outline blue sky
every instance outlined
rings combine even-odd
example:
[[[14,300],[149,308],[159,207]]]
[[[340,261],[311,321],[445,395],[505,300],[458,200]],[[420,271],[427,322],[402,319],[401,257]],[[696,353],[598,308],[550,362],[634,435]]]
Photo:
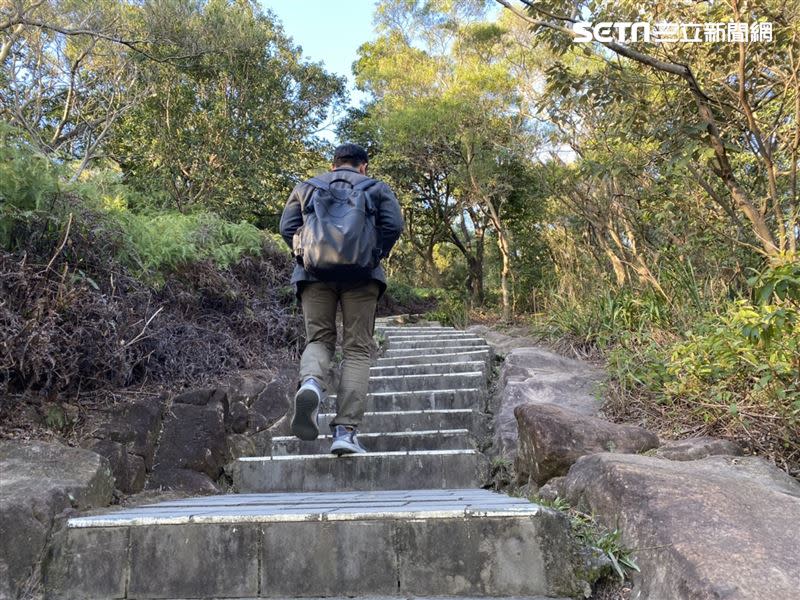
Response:
[[[358,105],[361,98],[360,94],[354,93],[351,70],[352,64],[357,59],[357,50],[360,45],[374,37],[374,31],[372,21],[376,0],[259,0],[262,7],[275,13],[283,25],[285,32],[298,45],[302,47],[303,54],[314,62],[323,62],[329,71],[348,78],[351,92],[351,104]]]

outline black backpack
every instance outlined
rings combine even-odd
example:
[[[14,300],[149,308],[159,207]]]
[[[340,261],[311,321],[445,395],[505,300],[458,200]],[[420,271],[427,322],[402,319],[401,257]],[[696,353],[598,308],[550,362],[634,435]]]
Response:
[[[303,225],[293,235],[293,252],[298,262],[311,274],[321,280],[351,280],[367,279],[380,260],[380,251],[376,221],[376,208],[367,190],[378,182],[373,179],[367,179],[355,185],[351,184],[351,188],[334,188],[329,184],[345,179],[335,179],[328,183],[313,177],[307,182],[315,188],[302,208]]]

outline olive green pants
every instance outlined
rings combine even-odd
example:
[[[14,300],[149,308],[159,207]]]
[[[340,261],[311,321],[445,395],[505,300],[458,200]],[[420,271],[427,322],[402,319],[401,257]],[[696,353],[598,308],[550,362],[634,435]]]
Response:
[[[337,305],[341,305],[343,326],[342,345],[343,358],[340,381],[337,392],[337,414],[331,424],[338,425],[358,426],[363,418],[367,393],[372,350],[374,346],[373,333],[377,301],[380,287],[376,281],[354,284],[315,282],[304,283],[301,292],[301,300],[306,332],[306,345],[300,361],[300,381],[313,376],[329,391],[328,377],[335,351],[337,337],[336,320]]]

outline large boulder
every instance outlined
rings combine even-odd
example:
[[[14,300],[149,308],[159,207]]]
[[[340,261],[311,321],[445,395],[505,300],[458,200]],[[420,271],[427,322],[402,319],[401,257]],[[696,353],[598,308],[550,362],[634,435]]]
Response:
[[[603,452],[638,453],[658,447],[659,443],[657,435],[637,426],[615,424],[593,416],[587,416],[576,411],[551,404],[524,404],[517,407],[514,412],[519,427],[519,448],[515,463],[518,482],[523,485],[532,482],[540,486],[553,477],[564,475],[578,458],[585,455]]]
[[[760,458],[716,456],[694,461],[673,461],[645,456],[603,453],[578,459],[560,486],[562,495],[572,504],[595,515],[609,528],[622,530],[622,543],[634,549],[641,573],[635,577],[635,600],[685,599],[690,600],[722,599],[729,600],[797,600],[800,587],[800,483]]]
[[[108,461],[92,451],[64,446],[56,443],[4,441],[0,443],[0,549],[0,599],[19,598],[24,588],[37,580],[40,560],[56,517],[68,510],[107,506],[111,502],[114,485],[114,480]]]
[[[465,330],[478,336],[483,337],[492,348],[495,354],[504,357],[517,348],[534,347],[537,345],[537,340],[530,336],[530,329],[523,326],[513,326],[500,330],[493,327],[479,324],[468,326]]]
[[[511,459],[516,455],[518,432],[514,411],[520,404],[555,404],[572,410],[584,415],[596,416],[602,403],[597,397],[597,390],[603,374],[587,363],[562,357],[539,347],[525,347],[511,350],[501,368],[497,389],[493,402],[493,410],[495,417],[494,447],[496,452]]]
[[[679,461],[698,460],[710,456],[719,455],[740,456],[744,454],[742,447],[732,441],[705,436],[665,442],[655,451],[654,455],[660,458]]]

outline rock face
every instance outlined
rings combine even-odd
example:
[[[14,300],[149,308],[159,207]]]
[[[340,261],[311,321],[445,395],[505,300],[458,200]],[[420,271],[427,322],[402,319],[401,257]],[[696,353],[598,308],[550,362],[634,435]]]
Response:
[[[135,493],[143,489],[148,471],[152,469],[158,438],[162,423],[161,414],[163,398],[151,397],[120,405],[108,410],[104,419],[88,441],[83,445],[109,460],[115,479],[117,488],[127,494]]]
[[[700,460],[679,462],[644,456],[597,454],[579,459],[560,485],[562,494],[570,503],[595,514],[609,527],[622,529],[624,545],[637,549],[636,557],[642,573],[635,578],[636,599],[797,600],[800,587],[800,483],[760,458],[715,456]]]
[[[514,412],[519,427],[519,448],[515,463],[518,482],[523,485],[531,481],[540,486],[551,478],[566,474],[572,464],[581,456],[602,452],[637,453],[658,447],[658,436],[640,427],[616,424],[551,404],[525,404],[517,407]]]
[[[290,407],[290,398],[295,394],[287,379],[280,378],[270,381],[252,402],[249,406],[251,414],[257,415],[263,418],[265,425],[261,428],[266,428],[272,425],[288,411]],[[251,431],[257,431],[260,429],[251,428]]]
[[[55,518],[66,510],[107,506],[111,502],[114,480],[107,460],[95,453],[88,450],[67,447],[56,443],[0,441],[0,549],[0,598],[18,598],[28,580],[35,580],[38,566]]]
[[[530,337],[526,337],[529,332],[525,327],[513,327],[500,331],[484,325],[471,325],[465,330],[471,333],[484,338],[488,344],[492,347],[495,353],[502,356],[506,356],[512,351],[518,348],[528,348],[537,346],[537,341]]]
[[[225,417],[228,412],[227,396],[223,391],[216,389],[200,389],[182,394],[174,398],[168,415],[164,420],[161,442],[158,447],[153,471],[148,482],[148,488],[163,487],[167,489],[187,489],[187,482],[196,482],[198,478],[194,477],[177,476],[184,470],[195,471],[206,476],[209,482],[216,480],[222,473],[223,466],[231,459],[226,438]]]
[[[503,456],[512,458],[516,455],[518,434],[514,411],[517,406],[528,403],[543,404],[554,404],[577,412],[584,415],[595,416],[599,410],[600,402],[596,397],[595,391],[602,377],[601,373],[582,362],[570,360],[538,347],[513,349],[507,356],[501,369],[496,396],[493,400],[493,411],[495,415],[494,448]]]
[[[286,414],[292,394],[290,381],[294,375],[290,368],[274,376],[269,371],[242,371],[224,385],[187,391],[173,398],[167,410],[162,405],[164,398],[157,402],[125,404],[110,411],[107,419],[87,445],[110,461],[119,489],[126,494],[140,493],[143,489],[207,494],[221,492],[219,481],[224,466],[233,458],[270,453],[271,429]],[[166,413],[162,421],[161,410]]]
[[[666,442],[654,452],[656,457],[679,461],[696,460],[716,455],[743,456],[743,449],[734,442],[706,436],[691,438]]]

